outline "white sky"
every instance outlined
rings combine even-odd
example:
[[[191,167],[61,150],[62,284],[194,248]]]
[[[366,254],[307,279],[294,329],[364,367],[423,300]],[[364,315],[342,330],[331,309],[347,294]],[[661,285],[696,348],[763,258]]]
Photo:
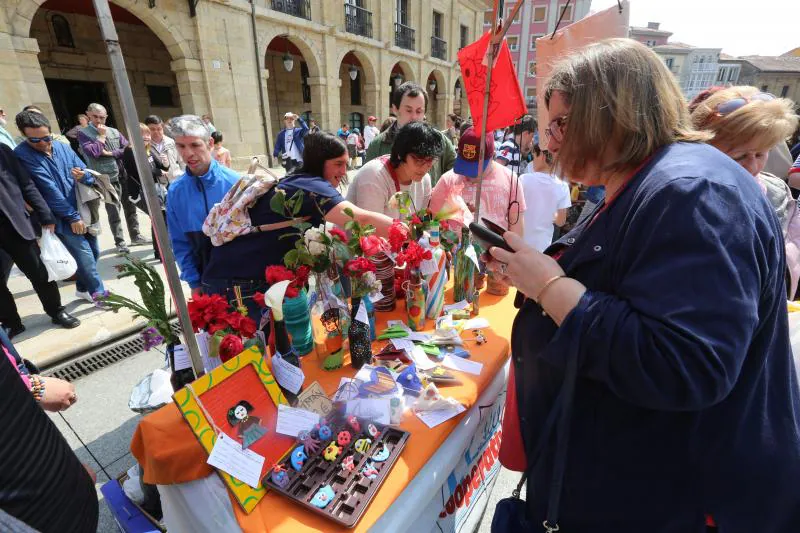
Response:
[[[646,26],[647,22],[661,22],[660,29],[673,32],[669,40],[684,42],[693,46],[722,48],[724,53],[736,56],[747,55],[780,55],[800,45],[800,30],[797,25],[800,12],[800,0],[630,0],[631,7],[630,24],[636,26]],[[591,11],[599,11],[616,4],[616,0],[592,0]]]

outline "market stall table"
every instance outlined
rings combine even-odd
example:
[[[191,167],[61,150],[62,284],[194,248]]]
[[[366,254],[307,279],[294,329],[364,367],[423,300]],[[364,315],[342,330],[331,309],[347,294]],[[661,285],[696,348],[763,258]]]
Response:
[[[514,314],[514,292],[502,297],[481,293],[480,316],[488,320],[491,327],[483,332],[488,342],[479,346],[474,342],[466,342],[472,360],[484,364],[479,376],[458,372],[461,384],[439,388],[443,395],[453,397],[467,407],[466,412],[431,429],[408,410],[400,426],[411,434],[408,444],[364,515],[353,531],[366,531],[379,523],[378,531],[402,531],[423,525],[421,532],[431,530],[438,518],[474,522],[474,506],[479,492],[489,489],[497,470],[496,458],[509,352],[509,338]],[[248,516],[232,498],[207,462],[207,455],[173,403],[142,419],[132,439],[131,450],[144,469],[144,482],[159,485],[166,524],[173,531],[230,531],[233,515],[244,532],[348,531],[334,523],[306,511],[280,495],[270,491]],[[322,359],[310,354],[302,360],[307,385],[317,380],[328,395],[332,397],[342,377],[352,377],[355,373],[346,356],[344,367],[335,371],[324,371],[321,366]],[[385,329],[387,320],[406,318],[402,300],[394,312],[376,314],[377,330]],[[466,456],[467,486],[458,478],[458,465]],[[374,350],[381,347],[386,341],[373,343]],[[465,332],[461,338],[473,338],[471,333]],[[434,321],[427,321],[427,329],[432,329]],[[481,478],[472,479],[477,469]],[[442,501],[432,501],[433,496]]]

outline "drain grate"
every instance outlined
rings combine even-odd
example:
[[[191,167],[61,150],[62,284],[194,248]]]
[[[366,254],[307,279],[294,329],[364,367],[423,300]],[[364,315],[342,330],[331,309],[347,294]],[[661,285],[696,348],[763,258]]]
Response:
[[[69,382],[89,375],[97,371],[144,351],[144,342],[140,334],[136,333],[122,340],[100,347],[61,364],[49,368],[43,371],[44,375],[63,379]],[[173,320],[172,327],[175,332],[180,334],[180,326]]]

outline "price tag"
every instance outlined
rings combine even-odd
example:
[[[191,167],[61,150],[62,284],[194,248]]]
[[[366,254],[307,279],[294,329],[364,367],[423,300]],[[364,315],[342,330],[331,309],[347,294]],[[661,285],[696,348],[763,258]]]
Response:
[[[467,257],[472,260],[475,265],[476,269],[480,270],[480,267],[476,251],[475,252],[475,247],[471,245],[469,245],[466,250],[465,253],[466,257]]]
[[[355,319],[369,326],[369,319],[367,310],[364,302],[361,300]]]
[[[191,359],[188,351],[183,344],[179,344],[174,347],[174,370],[177,371],[192,368]]]
[[[278,406],[278,416],[276,424],[276,432],[285,435],[296,437],[302,431],[309,431],[319,422],[320,414],[303,409],[295,408],[282,404]]]
[[[293,394],[296,394],[301,388],[305,378],[303,371],[299,368],[285,361],[280,354],[276,352],[272,359],[272,367],[273,373],[278,384]]]
[[[251,450],[244,450],[238,442],[224,433],[220,433],[208,458],[207,463],[256,489],[260,487],[261,471],[266,458]]]

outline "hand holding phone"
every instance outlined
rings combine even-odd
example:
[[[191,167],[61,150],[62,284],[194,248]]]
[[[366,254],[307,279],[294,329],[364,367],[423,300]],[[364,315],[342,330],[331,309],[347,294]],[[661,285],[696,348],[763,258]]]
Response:
[[[486,218],[481,218],[482,223],[473,222],[469,225],[469,229],[473,234],[482,244],[487,251],[493,246],[500,248],[512,253],[515,252],[501,236],[506,230]]]

